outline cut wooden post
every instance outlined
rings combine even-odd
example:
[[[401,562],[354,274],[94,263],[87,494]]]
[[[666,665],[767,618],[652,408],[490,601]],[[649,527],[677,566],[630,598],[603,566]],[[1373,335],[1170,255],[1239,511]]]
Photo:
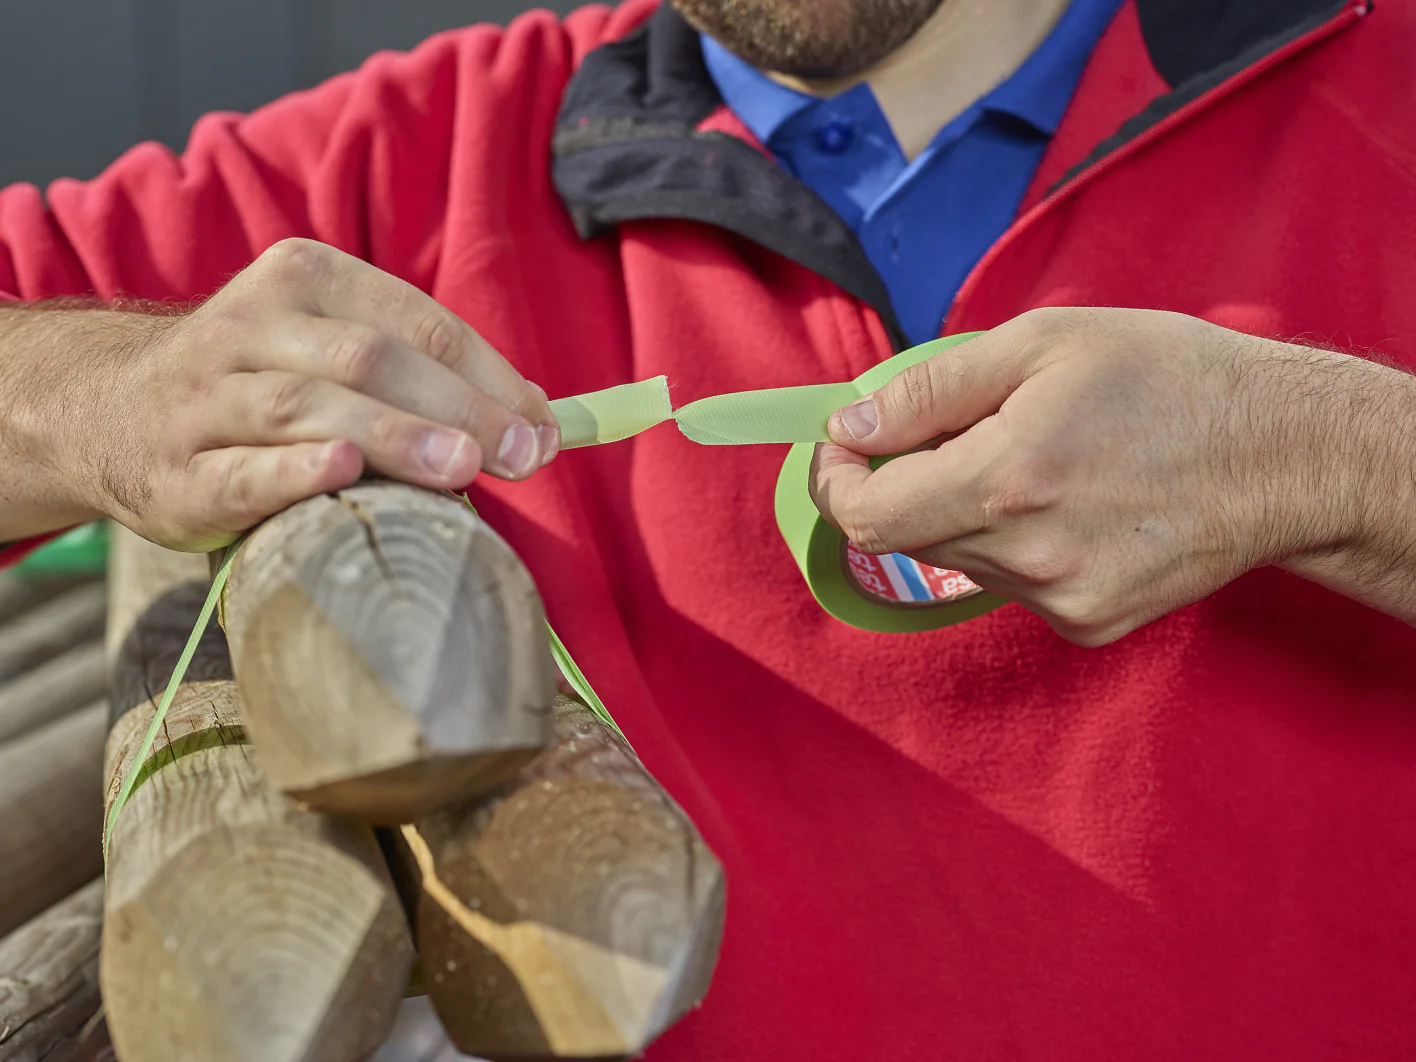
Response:
[[[110,835],[101,978],[109,1029],[122,1062],[354,1062],[367,1056],[386,1036],[401,1000],[411,960],[406,925],[371,831],[303,810],[269,785],[249,753],[223,634],[211,625]],[[108,807],[129,770],[205,593],[205,558],[183,559],[124,533],[115,534],[112,555],[114,728],[109,738],[105,770]]]
[[[99,637],[76,646],[0,686],[0,743],[8,742],[81,707],[103,698],[106,688],[106,678],[103,642]]]
[[[95,880],[0,940],[0,1062],[65,1062],[77,1054],[100,1007],[98,967],[103,888],[101,880]]]
[[[723,925],[725,893],[722,867],[687,816],[649,774],[625,742],[579,702],[562,696],[555,707],[556,743],[510,781],[465,809],[430,816],[402,829],[406,865],[418,878],[417,937],[430,997],[454,1045],[464,1052],[489,1059],[634,1057],[705,995],[715,965]]]
[[[456,498],[401,485],[375,483],[309,499],[264,523],[239,550],[225,596],[223,620],[228,633],[247,726],[271,782],[313,807],[375,823],[396,824],[465,801],[510,776],[549,742],[554,681],[541,603],[528,573],[503,541]]]
[[[0,681],[9,680],[85,640],[100,636],[104,630],[106,589],[103,581],[95,581],[75,587],[33,608],[0,630]]]
[[[104,704],[96,703],[0,747],[0,934],[8,933],[95,877],[101,870],[101,774],[108,713]]]

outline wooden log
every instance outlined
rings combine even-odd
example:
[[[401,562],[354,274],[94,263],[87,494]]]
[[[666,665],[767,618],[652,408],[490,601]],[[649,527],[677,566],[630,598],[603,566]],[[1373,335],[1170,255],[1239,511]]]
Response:
[[[0,935],[9,932],[94,878],[101,870],[101,775],[107,715],[105,704],[98,703],[54,722],[0,747]]]
[[[94,880],[0,940],[0,1062],[64,1062],[76,1054],[99,1009],[98,965],[103,889],[101,880]]]
[[[223,610],[248,730],[274,785],[316,808],[375,823],[396,824],[467,800],[510,776],[549,742],[554,681],[541,603],[529,575],[511,550],[485,523],[452,496],[389,483],[375,483],[309,499],[266,522],[241,548],[233,567]]]
[[[122,1062],[354,1062],[365,1057],[387,1036],[403,994],[411,959],[406,925],[371,830],[304,810],[268,784],[246,744],[224,636],[214,623],[205,636],[109,837],[109,859],[100,975],[109,1029]],[[129,770],[205,594],[205,560],[185,568],[171,555],[124,532],[115,536],[112,560],[115,626],[131,623],[111,636],[114,708],[120,714],[107,743],[106,802],[109,807]],[[183,583],[176,573],[202,580]]]
[[[403,869],[417,876],[417,937],[430,998],[457,1049],[489,1059],[631,1057],[637,1054],[704,996],[715,965],[723,926],[725,889],[721,865],[686,815],[649,774],[626,743],[577,701],[562,696],[555,707],[555,744],[510,781],[467,808],[426,817],[400,831],[407,846]]]
[[[41,604],[68,590],[97,581],[91,576],[41,576],[25,574],[11,569],[0,572],[0,624],[7,624]]]
[[[93,581],[78,586],[40,604],[6,626],[0,633],[0,682],[7,681],[85,640],[100,636],[104,630],[106,589],[104,581]]]
[[[103,698],[107,685],[103,641],[94,637],[0,686],[0,743],[8,742],[81,707]]]

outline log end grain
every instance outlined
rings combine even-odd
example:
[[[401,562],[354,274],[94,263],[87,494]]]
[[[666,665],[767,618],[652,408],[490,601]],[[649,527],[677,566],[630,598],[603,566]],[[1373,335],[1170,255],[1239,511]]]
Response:
[[[634,1057],[707,993],[723,930],[725,888],[722,867],[691,821],[644,769],[627,745],[579,703],[563,698],[557,709],[557,742],[512,781],[460,812],[446,812],[421,821],[405,836],[421,869],[422,890],[418,905],[418,940],[431,998],[454,1043],[467,1054],[493,1059]]]
[[[529,575],[514,554],[490,528],[452,497],[395,484],[369,484],[303,502],[267,522],[243,545],[233,566],[223,611],[248,728],[272,784],[318,808],[382,823],[407,821],[411,814],[464,801],[511,774],[549,741],[554,683],[541,603]]]

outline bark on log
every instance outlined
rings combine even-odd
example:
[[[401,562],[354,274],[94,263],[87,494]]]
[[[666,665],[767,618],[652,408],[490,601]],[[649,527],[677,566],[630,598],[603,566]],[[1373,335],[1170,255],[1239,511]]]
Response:
[[[102,698],[107,688],[103,641],[95,637],[79,644],[0,687],[0,743],[8,742]]]
[[[313,807],[370,822],[394,825],[465,801],[509,777],[549,742],[554,682],[541,605],[530,577],[509,547],[474,514],[452,496],[380,482],[310,499],[269,520],[242,546],[233,567],[222,618],[229,635],[247,726],[272,783]]]
[[[214,624],[207,632],[110,837],[101,976],[109,1029],[122,1062],[350,1062],[366,1057],[387,1036],[403,994],[411,958],[406,925],[371,831],[302,809],[271,787],[249,753],[224,637]],[[112,689],[118,718],[108,741],[105,803],[110,805],[130,767],[207,589],[205,558],[186,560],[120,532],[113,546]]]
[[[0,934],[8,933],[92,879],[101,872],[101,775],[107,711],[99,702],[0,747]]]
[[[102,880],[95,880],[0,940],[0,1062],[69,1062],[78,1058],[99,1007],[98,965],[102,904]]]
[[[104,630],[106,586],[102,580],[78,586],[38,605],[0,631],[0,682],[10,680],[86,639],[100,636]]]
[[[492,1059],[634,1057],[705,995],[715,965],[724,919],[725,888],[721,866],[688,817],[648,773],[626,743],[579,702],[561,696],[555,708],[555,743],[512,780],[465,809],[427,817],[400,831],[406,845],[403,869],[418,876],[417,937],[430,997],[454,1045],[471,1055]]]

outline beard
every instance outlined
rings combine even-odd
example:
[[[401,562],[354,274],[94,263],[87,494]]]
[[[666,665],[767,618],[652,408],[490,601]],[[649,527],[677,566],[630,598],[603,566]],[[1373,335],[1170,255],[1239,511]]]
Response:
[[[852,75],[879,61],[910,38],[938,8],[944,0],[669,0],[689,23],[756,67],[801,78],[836,78]]]

